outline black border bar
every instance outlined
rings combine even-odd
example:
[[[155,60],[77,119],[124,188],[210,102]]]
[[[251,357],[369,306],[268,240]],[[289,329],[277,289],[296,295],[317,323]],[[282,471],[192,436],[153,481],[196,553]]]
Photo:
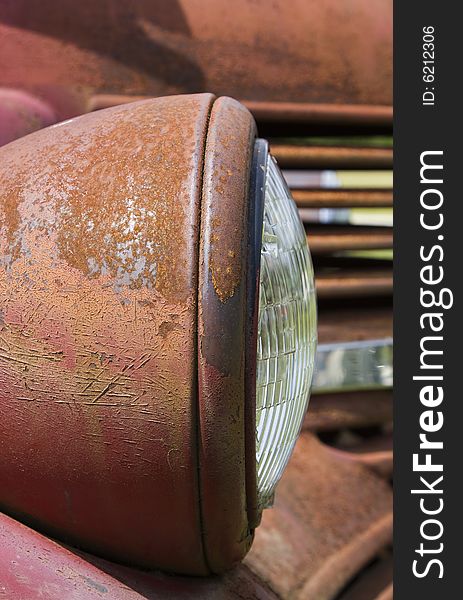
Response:
[[[460,315],[463,272],[463,198],[462,129],[461,68],[463,24],[457,13],[458,3],[430,1],[408,2],[396,0],[394,6],[394,346],[395,465],[394,470],[394,596],[397,600],[462,598],[463,568],[463,329]],[[424,43],[433,43],[434,56],[423,53],[432,49]],[[434,307],[431,293],[423,294],[423,289],[435,293],[436,303]],[[443,169],[425,167],[420,175],[422,163]],[[440,298],[447,308],[437,306]],[[433,317],[422,316],[430,313],[441,315]]]

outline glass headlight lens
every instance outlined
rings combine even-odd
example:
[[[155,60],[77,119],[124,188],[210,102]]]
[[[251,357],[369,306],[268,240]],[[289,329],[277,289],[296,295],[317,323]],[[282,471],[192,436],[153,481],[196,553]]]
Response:
[[[275,487],[286,466],[301,428],[308,404],[316,346],[316,305],[313,269],[304,229],[295,204],[284,179],[273,157],[268,156],[266,170],[260,280],[257,359],[256,420],[256,437],[258,503],[262,508],[271,504]]]

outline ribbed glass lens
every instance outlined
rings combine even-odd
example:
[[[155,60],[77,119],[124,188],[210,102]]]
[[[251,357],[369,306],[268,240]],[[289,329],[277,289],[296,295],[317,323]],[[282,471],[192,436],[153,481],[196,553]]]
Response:
[[[271,504],[275,487],[288,461],[299,433],[308,403],[316,346],[316,306],[313,269],[304,231],[296,206],[276,162],[269,155],[267,165],[264,205],[263,234],[261,262],[257,363],[256,417],[257,453],[257,480],[259,504],[263,507]]]

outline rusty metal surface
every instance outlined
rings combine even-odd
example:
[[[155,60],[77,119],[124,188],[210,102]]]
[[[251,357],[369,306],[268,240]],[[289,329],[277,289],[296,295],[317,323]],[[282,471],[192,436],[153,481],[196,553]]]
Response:
[[[205,573],[198,502],[196,439],[196,340],[198,228],[202,165],[208,117],[213,98],[210,94],[159,99],[91,114],[23,138],[0,149],[0,254],[2,261],[0,272],[0,508],[47,532],[95,552],[127,563],[194,573]]]
[[[376,390],[372,391],[350,392],[331,394],[313,395],[310,401],[310,407],[302,428],[320,432],[325,431],[332,431],[344,428],[363,428],[392,422],[393,414],[393,405],[392,392],[388,390]]]
[[[263,129],[269,132],[278,131],[280,135],[292,131],[298,136],[304,133],[308,135],[316,130],[324,133],[333,130],[339,135],[340,131],[362,131],[366,130],[391,131],[393,114],[391,106],[371,105],[309,103],[291,102],[271,102],[263,100],[257,101],[241,99],[242,103],[248,108]],[[98,110],[137,100],[146,99],[146,96],[137,96],[125,94],[96,94],[89,99],[89,110]],[[311,130],[304,129],[309,125]]]
[[[383,551],[374,562],[365,569],[347,588],[341,594],[337,600],[392,600],[392,586],[393,566],[392,553],[389,551]]]
[[[340,306],[338,305],[328,309],[320,308],[318,315],[318,339],[320,344],[335,342],[349,342],[357,340],[379,339],[392,336],[392,314],[390,304],[375,306],[374,304],[360,305],[356,306],[355,304],[350,306]],[[358,319],[360,311],[362,318]]]
[[[201,211],[201,236],[199,286],[198,348],[200,453],[199,458],[202,513],[206,555],[209,568],[214,572],[223,571],[226,566],[241,559],[250,547],[256,522],[255,443],[255,427],[246,428],[246,417],[253,418],[255,411],[252,397],[246,397],[246,379],[245,348],[247,333],[247,288],[246,273],[248,234],[248,196],[251,162],[256,132],[253,117],[241,104],[229,98],[220,98],[214,103],[210,117],[205,153],[202,206]]]
[[[393,197],[392,190],[383,190],[379,189],[375,190],[324,189],[309,189],[305,190],[293,189],[292,194],[294,199],[299,208],[320,208],[331,207],[335,208],[366,207],[390,207],[393,203]]]
[[[198,577],[187,577],[158,572],[147,572],[139,571],[87,555],[84,558],[140,594],[144,598],[151,600],[243,600],[281,600],[262,580],[245,565],[241,564],[220,576]]]
[[[392,477],[393,465],[393,460],[392,439],[390,435],[377,436],[373,441],[369,440],[345,449],[333,448],[332,451],[341,459],[361,464],[369,468],[384,478],[389,479]]]
[[[65,598],[84,600],[88,598],[109,597],[119,600],[143,598],[168,598],[183,600],[195,598],[233,600],[275,600],[283,598],[327,600],[335,598],[358,571],[373,560],[391,541],[391,492],[388,484],[362,465],[342,459],[308,433],[304,433],[297,444],[295,452],[279,485],[274,508],[265,512],[262,526],[257,530],[255,544],[243,563],[222,577],[193,578],[138,571],[64,548],[4,516],[0,516],[0,535],[6,541],[0,545],[0,570],[9,575],[2,583],[8,592],[24,591],[28,600],[39,598],[38,585],[42,591],[50,584],[49,600]]]
[[[391,169],[393,157],[392,149],[386,148],[372,148],[329,146],[314,146],[272,143],[271,151],[282,168],[319,169]]]
[[[44,0],[39,4],[21,0],[3,0],[0,9],[0,37],[3,43],[0,58],[0,85],[22,85],[30,89],[43,82],[66,87],[86,90],[89,96],[98,93],[161,95],[211,90],[215,93],[256,101],[382,105],[390,105],[392,101],[392,4],[389,0],[349,0],[341,3],[336,0],[295,0],[291,3],[237,0],[231,4],[225,0],[141,0],[135,3],[124,0],[108,0],[104,2],[61,0]]]
[[[393,452],[391,448],[390,450],[353,454],[355,455],[349,454],[349,459],[362,464],[368,467],[379,474],[381,476],[390,479],[393,473]]]
[[[312,254],[322,254],[350,250],[375,249],[387,249],[392,248],[393,242],[393,233],[392,228],[359,226],[352,227],[346,226],[340,226],[336,228],[327,226],[313,227],[306,226],[308,241]]]
[[[172,424],[180,413],[185,425],[196,412],[193,404],[178,405],[191,379],[188,356],[196,350],[195,297],[178,304],[154,290],[136,289],[114,295],[106,283],[119,275],[89,273],[74,276],[85,264],[75,260],[93,233],[82,230],[68,243],[66,261],[54,263],[59,239],[47,246],[48,233],[78,217],[65,202],[75,182],[67,174],[73,162],[78,180],[88,179],[84,197],[93,196],[95,211],[79,214],[96,222],[101,213],[98,202],[111,186],[113,160],[121,151],[141,181],[156,169],[180,179],[189,142],[186,130],[179,159],[161,166],[153,157],[167,153],[171,160],[170,130],[163,131],[158,154],[151,152],[143,171],[134,159],[140,150],[122,131],[115,148],[94,159],[86,144],[76,161],[71,148],[40,173],[32,169],[17,217],[10,198],[19,190],[15,181],[7,203],[12,233],[27,219],[29,243],[37,230],[42,264],[52,264],[50,276],[30,277],[13,256],[15,287],[0,275],[0,417],[5,412],[2,361],[13,365],[17,403],[0,425],[0,488],[7,489],[11,502],[32,506],[38,515],[20,509],[18,516],[57,535],[67,527],[125,549],[117,554],[92,543],[92,549],[125,561],[159,551],[179,560],[175,540],[180,540],[180,556],[190,571],[207,573],[212,566],[201,562],[202,546],[194,541],[204,524],[193,509],[198,495],[195,456],[186,462],[181,454],[196,435],[196,428],[173,431]],[[391,0],[298,0],[294,3],[241,0],[231,4],[225,0],[108,0],[104,2],[45,0],[35,6],[27,0],[3,0],[0,7],[0,84],[25,89],[51,108],[58,120],[132,100],[173,93],[208,90],[241,98],[258,121],[261,135],[291,135],[389,133],[392,125]],[[359,446],[327,448],[311,435],[349,431],[378,435],[392,419],[392,398],[390,390],[313,396],[297,450],[277,491],[275,508],[266,512],[254,546],[244,563],[222,576],[198,579],[137,571],[87,555],[84,561],[52,548],[46,553],[62,557],[43,571],[42,541],[36,533],[29,537],[27,571],[18,571],[14,550],[26,547],[13,535],[11,545],[0,546],[0,574],[9,560],[14,577],[30,577],[28,592],[41,581],[62,584],[56,597],[97,598],[98,582],[107,588],[109,596],[127,598],[220,599],[391,600],[392,588],[386,579],[368,586],[363,584],[374,572],[369,565],[390,541],[390,488],[387,483],[392,457],[390,450],[359,442]],[[247,469],[247,489],[243,499],[241,463],[215,497],[211,490],[223,475],[206,450],[230,457],[229,469],[242,458],[242,447],[220,445],[210,426],[218,406],[211,403],[200,430],[199,460],[209,469],[202,508],[209,506],[206,545],[214,571],[246,551],[249,539],[244,514],[252,523],[252,473]],[[349,341],[391,335],[390,306],[369,307],[362,297],[390,293],[390,276],[361,273],[337,274],[317,269],[320,302],[320,341]],[[311,168],[390,168],[390,151],[366,153],[286,147],[276,149],[288,166]],[[300,207],[392,206],[391,190],[294,190]],[[348,232],[337,241],[326,231],[309,230],[316,261],[325,260],[327,253],[354,248],[391,247],[376,229]],[[169,392],[160,418],[151,414],[146,394],[133,403],[125,393],[151,386],[160,369],[176,376],[160,384]],[[241,291],[226,269],[235,267],[221,257],[214,272],[223,307],[232,304]],[[221,508],[230,512],[221,521],[231,524],[237,515],[247,533],[235,537],[236,545],[218,537]],[[187,253],[155,257],[169,265],[183,256],[192,263],[199,232],[182,224]],[[126,181],[127,198],[132,192],[140,198],[153,195],[153,187]],[[170,477],[165,499],[146,478]],[[58,390],[76,378],[68,404],[56,402]],[[85,406],[81,390],[103,393],[94,406]],[[93,334],[85,335],[81,318],[93,310]],[[22,482],[12,471],[22,454],[26,467]],[[59,176],[56,203],[42,202]],[[192,199],[201,185],[199,177],[185,185]],[[142,265],[128,259],[131,276],[144,271]],[[24,439],[12,442],[14,426],[23,430]],[[66,476],[65,498],[57,483],[60,473]],[[133,463],[145,459],[146,469],[133,472]],[[30,495],[31,488],[48,498],[42,503]],[[82,497],[85,501],[85,516],[74,509]],[[177,283],[164,275],[165,293]],[[210,368],[206,375],[212,388],[218,383]],[[221,396],[237,400],[231,385]],[[108,532],[116,521],[121,526],[111,539]],[[60,527],[49,528],[39,512]],[[15,174],[24,154],[16,152]],[[21,306],[15,301],[19,289],[25,301]],[[187,325],[186,344],[178,328]],[[174,241],[181,229],[165,233]],[[242,412],[234,426],[242,432]],[[199,163],[202,150],[191,145]],[[184,493],[185,478],[191,478],[189,492]],[[154,130],[152,121],[139,138]],[[91,188],[95,181],[101,181],[96,195]],[[64,211],[54,210],[64,197]],[[165,310],[173,317],[160,323]],[[49,376],[49,390],[40,384]],[[248,446],[251,420],[247,414]],[[188,129],[182,118],[175,125]],[[225,535],[236,535],[232,525]],[[38,185],[43,198],[34,196]],[[80,369],[86,358],[89,370]],[[48,442],[48,455],[40,455]]]
[[[321,307],[318,316],[318,332],[320,344],[336,342],[348,342],[372,339],[381,339],[391,337],[393,328],[392,319],[391,303],[384,303],[377,305],[371,302],[361,303],[356,301],[350,305],[346,304],[342,306]]]
[[[293,456],[277,490],[275,505],[271,510],[264,511],[261,527],[257,530],[254,545],[244,562],[282,598],[324,600],[334,598],[355,573],[372,559],[384,547],[391,542],[392,526],[390,485],[362,465],[341,459],[309,433],[304,433],[298,441]]]
[[[164,598],[175,600],[191,600],[200,598],[206,600],[277,600],[277,596],[245,566],[241,566],[222,577],[202,578],[171,576],[157,572],[146,572],[133,569],[64,547],[6,516],[0,513],[0,598],[7,600],[93,600],[100,598],[115,600],[158,600]]]
[[[0,88],[0,146],[4,145],[18,138],[55,123],[58,119],[54,110],[50,105],[26,92],[12,89]]]
[[[271,138],[275,136],[294,137],[332,134],[338,136],[344,133],[353,135],[373,133],[390,135],[392,127],[392,106],[369,105],[308,103],[255,101],[239,99],[250,111],[258,123],[261,137]],[[88,99],[88,110],[97,110],[148,98],[145,96],[137,96],[125,94],[97,94]]]
[[[325,488],[337,481],[337,464],[342,465],[339,469],[360,469],[358,492],[361,498],[360,485],[362,478],[376,477],[376,473],[387,478],[391,462],[390,453],[335,450],[320,446],[321,452],[315,449],[319,444],[314,441],[304,441],[295,472],[291,461],[288,476],[290,491],[286,491],[284,480],[278,488],[276,508],[269,512],[273,516],[280,510],[275,518],[270,517],[271,526],[267,527],[268,517],[264,516],[263,533],[257,530],[257,540],[263,535],[274,541],[270,554],[257,544],[243,566],[238,567],[221,579],[207,579],[198,584],[184,578],[170,578],[166,576],[143,576],[130,571],[121,576],[121,568],[108,563],[104,569],[117,574],[117,578],[148,594],[154,592],[180,598],[196,597],[199,592],[205,598],[272,598],[293,596],[297,598],[333,598],[352,575],[366,563],[389,540],[390,516],[382,513],[367,524],[353,511],[350,525],[340,521],[332,524],[334,534],[326,541],[321,534],[313,536],[312,522],[331,520],[333,505],[322,506],[322,495],[327,493]],[[374,392],[366,394],[314,397],[304,427],[320,431],[348,427],[361,427],[390,421],[392,409],[390,393],[382,394]],[[347,311],[322,311],[320,327],[321,340],[352,339],[353,330],[360,340],[390,329],[388,311],[362,311],[360,327],[352,328],[352,318],[358,320],[359,310]],[[230,274],[236,263],[220,254],[220,261],[216,264],[214,281],[211,274],[210,283],[217,288],[219,304],[225,306],[236,296],[238,277],[223,277],[223,272]],[[372,493],[367,484],[364,501],[372,501],[375,510],[390,497],[389,486]],[[296,548],[285,557],[275,557],[275,553],[285,554],[288,548],[275,540],[287,539],[293,526]],[[221,569],[220,556],[230,550],[219,546],[224,541],[217,539],[215,549],[211,545],[217,571]],[[312,468],[310,455],[314,455],[313,461],[323,464],[328,460],[322,484],[318,484],[318,476]],[[205,442],[203,459],[208,456],[206,448],[213,441],[209,435],[212,411],[208,416],[209,428],[201,439]],[[234,559],[244,554],[250,542],[239,538],[241,550],[231,549]],[[307,488],[310,482],[321,490],[319,499],[316,503]],[[214,173],[211,160],[210,174],[215,177],[231,178],[235,170]],[[311,538],[311,543],[299,554],[301,539]],[[302,464],[306,465],[314,476],[302,476]],[[245,504],[243,499],[232,507],[241,513]],[[242,467],[234,474],[235,482],[242,477]],[[233,122],[233,135],[237,136],[237,121],[236,116]],[[299,485],[300,490],[297,502],[292,497]],[[335,549],[329,542],[337,536],[338,543]],[[211,520],[211,532],[220,520],[217,515],[217,521]],[[344,531],[344,527],[351,527],[349,540]],[[233,505],[234,499],[229,495],[227,507]],[[211,472],[217,480],[221,477],[217,470]],[[226,128],[216,134],[226,136]],[[302,503],[306,509],[298,509],[298,502]],[[219,232],[223,224],[215,223]],[[338,507],[341,512],[344,506],[341,501]],[[332,572],[337,572],[337,578],[332,579]],[[241,241],[224,238],[226,242]],[[331,476],[325,481],[328,470]],[[281,528],[276,522],[281,518]],[[216,444],[215,449],[224,450]]]
[[[383,591],[378,594],[374,600],[393,600],[393,583],[391,582]]]
[[[295,101],[285,102],[254,101],[248,100],[245,104],[258,121],[269,123],[279,123],[303,125],[309,123],[328,127],[332,126],[341,127],[350,126],[358,129],[366,126],[370,128],[391,128],[393,116],[392,106],[379,103],[370,105],[366,104],[358,105],[354,103],[349,104],[335,103],[330,104],[322,103],[317,104],[303,103]]]
[[[341,270],[334,272],[320,270],[316,274],[316,284],[317,296],[319,300],[338,298],[383,295],[388,295],[392,294],[393,282],[393,277],[392,270],[384,270],[365,269],[357,271]]]
[[[79,556],[14,520],[0,513],[0,598],[7,600],[37,600],[42,597],[51,600],[90,600],[106,598],[117,600],[140,600],[144,597]]]
[[[240,97],[252,112],[263,135],[297,136],[347,132],[389,133],[392,123],[391,92],[391,2],[359,0],[314,2],[298,0],[295,7],[278,1],[271,6],[250,0],[238,0],[231,9],[224,0],[208,1],[207,11],[199,11],[200,0],[142,0],[136,3],[112,0],[102,3],[45,0],[39,10],[24,0],[7,0],[0,8],[0,85],[23,87],[52,108],[59,119],[141,98],[179,92],[208,90]],[[282,599],[321,600],[362,597],[349,580],[362,581],[370,571],[368,565],[390,540],[390,488],[386,481],[392,462],[391,451],[359,442],[358,447],[327,447],[316,441],[310,431],[331,435],[335,432],[379,430],[392,420],[392,398],[389,390],[313,396],[296,453],[277,491],[275,508],[266,512],[254,546],[244,563],[221,577],[195,579],[135,571],[88,555],[85,559],[113,577],[107,589],[119,580],[130,588],[131,597]],[[206,513],[206,562],[193,572],[220,571],[227,561],[242,557],[249,544],[249,522],[255,517],[249,495],[253,477],[247,469],[247,491],[242,489],[242,447],[220,445],[211,428],[217,406],[212,401],[203,413],[198,458],[206,468],[198,530]],[[366,307],[361,296],[390,294],[391,278],[383,272],[346,272],[317,269],[319,295],[321,300],[320,337],[323,342],[390,336],[390,307]],[[46,314],[40,336],[53,348],[49,356],[19,337],[34,360],[32,370],[59,371],[52,358],[62,340],[66,361],[73,344],[72,323],[96,301],[85,284],[77,295],[75,280],[71,287],[52,285],[59,306],[31,301],[23,312],[31,322],[25,324],[17,310],[12,322],[21,336],[30,332]],[[163,431],[164,424],[143,425],[130,418],[134,408],[122,413],[124,422],[133,425],[122,444],[123,431],[101,434],[113,406],[83,409],[99,416],[87,421],[91,449],[102,436],[105,450],[98,454],[96,467],[84,458],[75,441],[83,432],[66,424],[67,440],[54,443],[59,453],[71,455],[75,464],[67,480],[83,496],[89,486],[92,468],[106,467],[116,443],[128,457],[142,449],[148,457],[146,436]],[[83,525],[84,535],[93,526],[100,534],[122,500],[133,508],[121,524],[121,532],[137,524],[143,544],[160,511],[147,492],[144,515],[135,516],[146,481],[132,486],[128,459],[113,476],[125,485],[116,498],[99,483],[96,509],[87,504],[90,522]],[[293,168],[390,168],[391,151],[295,147],[279,144],[280,161]],[[138,304],[129,328],[113,331],[115,323],[130,312],[130,305],[117,310],[105,300],[102,306],[97,366],[110,371],[115,336],[133,335],[131,347],[116,357],[117,366],[143,346],[134,342],[157,310]],[[374,228],[330,232],[316,227],[309,230],[309,240],[317,263],[333,252],[346,249],[391,247],[391,235]],[[391,190],[294,190],[299,207],[392,206]],[[240,291],[233,265],[222,255],[214,272],[221,307],[232,305]],[[184,527],[186,520],[175,519],[173,537],[181,540],[185,562],[203,551],[187,541],[197,534]],[[187,472],[196,473],[194,462],[184,465],[176,442],[170,444],[168,457],[178,484]],[[171,519],[163,518],[163,538],[148,543],[172,554]],[[212,452],[229,459],[230,474],[216,496],[212,490],[222,477]],[[0,354],[18,356],[0,315]],[[390,600],[393,592],[386,581],[382,590],[377,585],[364,595],[365,600]],[[165,367],[184,376],[189,347],[178,345],[178,361]],[[164,349],[168,353],[172,336],[178,336],[177,321],[166,323]],[[109,387],[97,404],[119,393],[119,382],[106,377]],[[69,522],[73,509],[67,498],[56,503]],[[94,163],[92,170],[108,179],[107,160]],[[218,399],[219,380],[209,367],[206,376]],[[81,399],[65,407],[76,423]],[[339,299],[355,298],[360,305],[339,309]],[[178,504],[164,499],[165,514],[177,513]],[[20,450],[37,466],[39,460],[23,443]],[[31,475],[28,486],[44,487],[36,472]],[[220,395],[240,401],[232,385]],[[0,455],[0,484],[8,462]],[[185,320],[194,313],[193,301],[187,301]],[[144,375],[154,366],[149,362],[135,371]],[[49,465],[59,466],[61,459],[50,452]],[[90,173],[82,153],[78,169]],[[132,454],[124,447],[130,442],[140,442]],[[79,302],[62,302],[63,296],[78,296]],[[233,426],[243,431],[242,412]],[[220,522],[225,523],[224,540],[218,535]],[[31,383],[35,376],[26,373],[20,376]],[[61,385],[57,374],[53,379],[54,390]],[[178,384],[169,398],[182,394]],[[93,349],[90,343],[81,342],[85,352]],[[43,175],[40,184],[44,190],[49,182]],[[51,508],[35,504],[45,515]],[[40,409],[27,405],[27,415]],[[233,521],[242,523],[237,536]],[[56,174],[61,167],[57,162],[51,166]],[[101,505],[107,512],[100,523]],[[106,389],[95,380],[97,392]],[[35,517],[34,526],[46,525]],[[194,335],[194,320],[187,335]],[[56,334],[61,318],[65,326]],[[36,434],[26,425],[26,435]],[[32,282],[33,291],[43,282]],[[62,280],[70,278],[66,267]],[[71,316],[60,317],[67,308]],[[31,396],[27,388],[22,401]],[[29,213],[31,224],[37,213]],[[82,464],[83,476],[76,476]],[[195,437],[196,429],[185,435]]]

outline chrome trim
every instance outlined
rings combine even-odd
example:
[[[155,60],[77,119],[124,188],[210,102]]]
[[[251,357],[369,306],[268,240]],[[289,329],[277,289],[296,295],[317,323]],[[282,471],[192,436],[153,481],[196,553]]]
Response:
[[[341,343],[322,344],[318,346],[312,389],[312,393],[321,393],[391,388],[393,384],[393,338],[380,339]]]

